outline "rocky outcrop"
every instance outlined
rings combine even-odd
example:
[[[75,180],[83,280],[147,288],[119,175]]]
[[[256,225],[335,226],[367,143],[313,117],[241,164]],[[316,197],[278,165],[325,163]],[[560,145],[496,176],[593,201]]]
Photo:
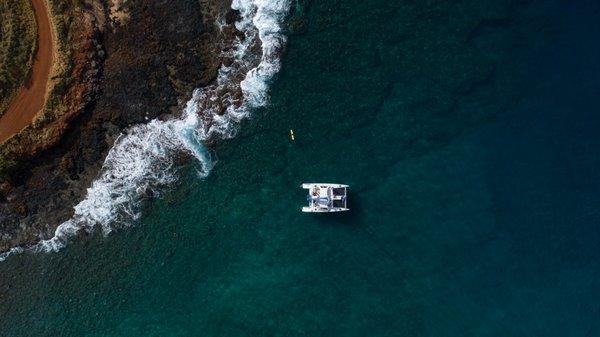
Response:
[[[221,62],[219,55],[225,39],[233,38],[221,32],[214,23],[231,16],[228,1],[210,0],[157,1],[131,0],[123,3],[88,1],[73,10],[80,13],[72,24],[76,32],[73,36],[77,46],[70,55],[69,80],[66,84],[54,88],[55,100],[50,99],[45,113],[23,132],[2,145],[3,161],[11,163],[13,169],[0,182],[0,252],[16,245],[26,245],[52,236],[57,225],[71,217],[74,205],[85,197],[86,189],[97,175],[108,150],[123,129],[134,123],[142,123],[165,114],[178,113],[194,88],[203,86],[214,80]]]

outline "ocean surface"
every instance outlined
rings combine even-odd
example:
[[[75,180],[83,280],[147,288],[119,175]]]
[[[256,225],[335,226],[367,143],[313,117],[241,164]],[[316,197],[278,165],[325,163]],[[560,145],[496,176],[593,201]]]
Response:
[[[306,1],[292,1],[284,31],[288,39],[280,73],[270,82],[270,104],[253,110],[234,138],[220,141],[209,150],[214,166],[206,178],[201,165],[193,161],[179,168],[178,177],[160,196],[144,202],[140,218],[130,227],[116,227],[107,237],[97,230],[92,236],[78,235],[58,252],[16,254],[0,263],[0,336],[504,336],[600,336],[600,2],[592,0],[468,1]],[[301,182],[342,182],[351,185],[348,214],[312,215],[299,212],[306,200]],[[295,130],[296,141],[290,141],[289,130]]]

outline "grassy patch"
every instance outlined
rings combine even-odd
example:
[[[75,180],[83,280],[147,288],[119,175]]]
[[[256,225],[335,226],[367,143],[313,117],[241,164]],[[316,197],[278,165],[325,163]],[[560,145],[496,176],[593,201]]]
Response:
[[[55,34],[57,55],[53,68],[47,101],[45,107],[42,112],[37,115],[32,124],[35,129],[41,129],[60,117],[67,111],[67,102],[65,102],[65,95],[75,80],[71,76],[71,72],[73,68],[73,55],[78,44],[74,43],[77,27],[74,17],[80,13],[76,10],[82,6],[81,1],[77,0],[48,0],[49,9]]]
[[[0,155],[0,181],[7,180],[9,180],[11,175],[16,169],[18,165],[19,164],[15,161],[7,159]]]
[[[35,51],[37,38],[37,28],[34,13],[29,0],[2,0],[0,3],[0,115],[6,111],[11,100],[14,96],[29,74],[31,68],[33,56]]]
[[[38,113],[30,125],[14,136],[0,144],[0,181],[9,180],[14,173],[27,167],[26,162],[30,157],[49,143],[47,137],[52,134],[52,123],[68,112],[70,101],[68,95],[69,88],[78,80],[71,75],[74,68],[74,54],[84,40],[79,41],[77,36],[82,28],[82,20],[76,19],[82,15],[82,3],[78,0],[45,0],[48,7],[54,37],[55,49],[53,64],[47,89],[47,99],[44,109]],[[0,8],[5,12],[14,11],[13,4],[18,3],[29,5],[29,0],[0,0]],[[34,27],[33,32],[37,33],[33,11],[31,11]],[[4,29],[4,19],[0,19],[0,28]],[[37,34],[34,35],[34,42],[36,42]],[[31,50],[35,52],[35,47]],[[2,83],[2,88],[6,87]]]

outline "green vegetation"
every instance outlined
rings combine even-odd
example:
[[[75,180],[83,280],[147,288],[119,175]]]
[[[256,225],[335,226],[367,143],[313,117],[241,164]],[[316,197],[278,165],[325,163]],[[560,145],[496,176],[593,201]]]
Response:
[[[53,64],[48,85],[47,101],[44,108],[34,119],[31,125],[25,128],[21,132],[0,145],[0,181],[7,180],[18,170],[23,169],[28,158],[48,143],[47,137],[51,134],[52,123],[68,112],[69,101],[67,97],[68,90],[76,80],[71,74],[74,67],[74,51],[82,45],[76,41],[84,25],[82,20],[76,19],[82,15],[80,11],[82,4],[77,0],[45,0],[48,7],[53,32],[55,39],[55,51]],[[35,21],[29,0],[0,0],[0,32],[4,34],[5,16],[10,15],[4,13],[15,12],[15,3],[21,3],[30,11],[33,27],[32,31],[36,33]],[[3,44],[6,35],[1,35]],[[0,88],[5,89],[5,85],[1,84]],[[4,111],[0,107],[0,114]],[[37,38],[35,33],[33,38]]]
[[[31,68],[33,56],[36,47],[37,31],[35,17],[29,0],[2,0],[0,3],[0,116],[7,108],[9,103],[25,80]]]
[[[18,165],[19,164],[15,161],[7,159],[0,155],[0,181],[6,180],[10,179],[11,174],[14,172]]]
[[[76,0],[67,1],[61,0],[48,0],[49,9],[56,38],[56,49],[58,53],[53,67],[46,105],[42,112],[37,115],[31,126],[36,129],[42,129],[46,126],[66,113],[68,108],[64,98],[69,88],[73,83],[75,79],[71,77],[71,72],[74,66],[73,55],[78,44],[73,42],[79,28],[75,20],[77,9],[82,6],[80,1]]]

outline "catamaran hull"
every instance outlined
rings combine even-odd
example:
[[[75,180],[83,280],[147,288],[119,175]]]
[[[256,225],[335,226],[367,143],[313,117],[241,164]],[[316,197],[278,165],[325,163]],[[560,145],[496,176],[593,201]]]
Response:
[[[347,188],[350,186],[348,185],[343,184],[325,183],[304,183],[300,186],[304,189],[310,189],[314,187],[315,186],[323,186],[337,188]]]
[[[348,211],[351,209],[347,208],[332,209],[326,210],[318,210],[313,209],[310,207],[303,207],[302,210],[302,212],[311,213],[324,213],[339,212]]]

